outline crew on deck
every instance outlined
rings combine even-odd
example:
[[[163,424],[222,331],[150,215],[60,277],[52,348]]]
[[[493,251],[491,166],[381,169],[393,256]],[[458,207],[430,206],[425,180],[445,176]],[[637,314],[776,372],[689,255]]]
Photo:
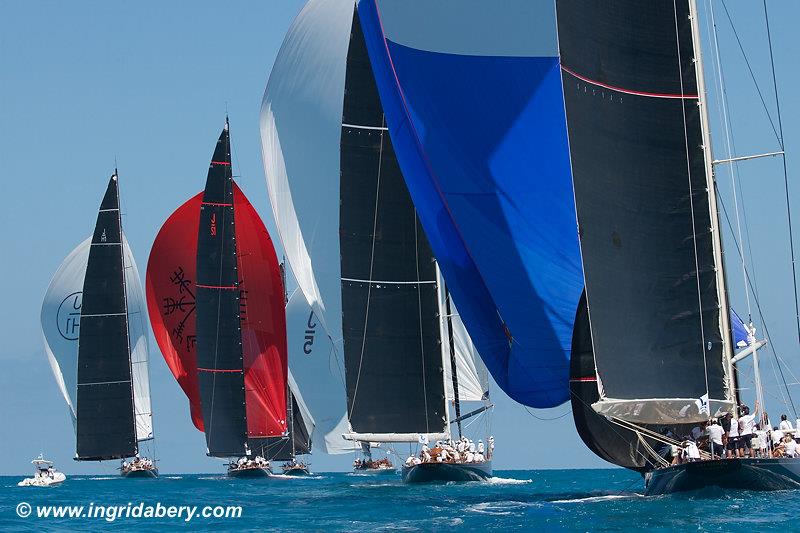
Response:
[[[489,446],[489,452],[486,456],[486,449],[482,440],[479,440],[477,446],[474,442],[463,436],[455,442],[451,439],[444,441],[437,441],[432,449],[428,447],[427,442],[423,442],[418,457],[410,456],[405,462],[407,466],[424,463],[481,463],[491,458],[494,448],[494,439],[490,436],[488,440]]]

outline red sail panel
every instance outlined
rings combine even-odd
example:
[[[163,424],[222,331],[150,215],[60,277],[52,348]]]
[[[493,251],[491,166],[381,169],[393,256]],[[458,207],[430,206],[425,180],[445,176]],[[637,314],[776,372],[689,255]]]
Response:
[[[272,241],[263,222],[252,205],[234,182],[234,210],[241,297],[242,340],[245,372],[246,408],[248,435],[253,438],[283,435],[287,431],[286,415],[287,377],[288,369],[284,289],[278,262]]]
[[[195,301],[196,261],[199,217],[202,192],[181,206],[169,217],[160,230],[151,249],[146,272],[146,295],[148,312],[155,338],[168,366],[189,400],[192,421],[200,431],[204,429],[198,384],[195,346],[196,332]]]

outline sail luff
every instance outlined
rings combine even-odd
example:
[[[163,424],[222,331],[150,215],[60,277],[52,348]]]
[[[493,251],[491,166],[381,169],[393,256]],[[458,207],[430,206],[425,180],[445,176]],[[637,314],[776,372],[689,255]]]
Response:
[[[717,282],[717,289],[720,312],[720,330],[722,341],[723,368],[725,369],[728,386],[728,399],[736,401],[736,390],[735,371],[731,361],[733,354],[733,343],[731,339],[731,331],[726,277],[725,273],[723,248],[721,228],[717,204],[717,192],[715,181],[711,136],[701,46],[702,41],[699,23],[699,14],[696,0],[689,0],[689,15],[691,24],[698,95],[698,103],[700,110],[700,118],[707,185],[709,200],[710,221],[712,221],[711,234]]]

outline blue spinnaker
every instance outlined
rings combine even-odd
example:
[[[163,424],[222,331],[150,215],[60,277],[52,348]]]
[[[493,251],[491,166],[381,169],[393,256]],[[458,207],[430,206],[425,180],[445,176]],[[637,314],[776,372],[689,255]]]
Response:
[[[456,304],[478,350],[499,386],[519,403],[540,408],[556,406],[569,399],[568,370],[574,318],[583,286],[557,47],[554,5],[550,2],[508,1],[499,6],[486,0],[444,0],[436,3],[419,0],[360,0],[358,10],[395,151],[416,208]]]

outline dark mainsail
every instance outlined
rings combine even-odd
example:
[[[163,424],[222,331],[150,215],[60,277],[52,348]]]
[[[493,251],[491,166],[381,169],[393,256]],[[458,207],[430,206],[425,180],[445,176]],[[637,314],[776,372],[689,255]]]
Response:
[[[557,5],[560,52],[573,177],[594,354],[600,382],[601,400],[597,405],[608,414],[645,423],[658,423],[703,416],[692,401],[709,395],[712,413],[730,408],[723,357],[730,346],[723,343],[724,319],[719,312],[725,289],[715,259],[715,247],[713,197],[709,191],[690,10],[689,0],[615,0],[558,0]]]
[[[77,385],[77,460],[102,460],[135,456],[138,450],[135,426],[124,265],[118,184],[116,172],[110,179],[100,207],[92,239],[84,281],[80,320]]]
[[[220,457],[239,457],[245,455],[248,431],[246,418],[243,356],[240,317],[240,297],[234,219],[234,193],[231,164],[228,124],[219,137],[209,169],[201,206],[197,250],[196,317],[196,346],[199,389],[207,446],[209,455]]]
[[[357,13],[353,17],[351,38],[348,51],[341,140],[340,239],[342,290],[342,317],[349,421],[355,433],[383,434],[440,433],[446,430],[446,411],[437,298],[436,267],[430,247],[418,219],[396,159],[385,121]]]
[[[573,419],[578,433],[585,445],[599,457],[616,465],[638,471],[646,471],[650,465],[647,453],[643,451],[636,433],[616,425],[595,411],[592,406],[599,398],[588,312],[585,295],[581,299],[576,315],[570,362],[570,390]]]

